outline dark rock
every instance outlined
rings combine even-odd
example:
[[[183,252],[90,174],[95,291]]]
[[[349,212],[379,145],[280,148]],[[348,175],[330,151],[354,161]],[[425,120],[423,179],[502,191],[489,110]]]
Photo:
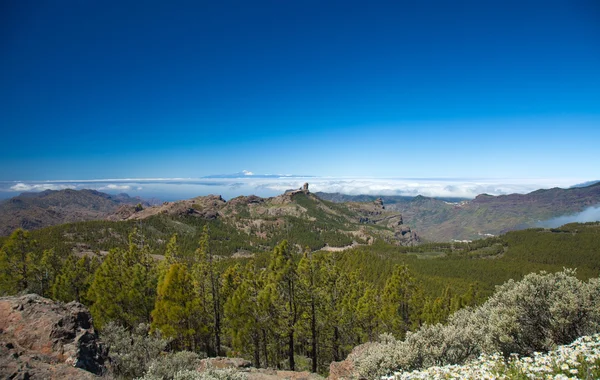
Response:
[[[92,326],[92,319],[88,310],[81,303],[73,302],[66,304],[49,300],[34,294],[17,297],[0,297],[0,377],[26,379],[93,378],[106,372],[105,363],[107,359],[107,350],[99,340]]]

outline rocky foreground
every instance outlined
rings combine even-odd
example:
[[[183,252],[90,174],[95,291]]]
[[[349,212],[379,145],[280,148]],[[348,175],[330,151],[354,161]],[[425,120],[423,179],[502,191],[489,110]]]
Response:
[[[17,297],[0,297],[0,378],[21,379],[91,379],[106,372],[107,350],[99,340],[93,327],[91,315],[81,303],[73,302],[65,304],[52,301],[34,294]]]
[[[97,379],[102,376],[110,378],[108,352],[107,347],[101,342],[93,327],[91,313],[81,304],[76,302],[64,303],[53,301],[34,294],[0,298],[0,378],[17,379]],[[201,361],[200,366],[194,371],[201,378],[202,373],[209,370],[222,375],[228,370],[239,377],[251,380],[275,380],[282,379],[311,380],[322,379],[320,376],[306,372],[282,371],[252,368],[247,360],[235,358],[209,358]]]

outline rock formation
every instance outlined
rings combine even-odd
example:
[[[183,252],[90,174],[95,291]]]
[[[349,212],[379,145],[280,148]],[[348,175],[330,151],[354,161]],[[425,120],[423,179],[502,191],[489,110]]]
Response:
[[[364,351],[370,348],[374,343],[369,342],[355,347],[345,360],[337,362],[332,362],[330,365],[330,371],[329,375],[328,380],[336,380],[355,379],[359,379],[359,377],[355,365],[354,358],[362,355]]]
[[[49,300],[34,294],[15,297],[0,297],[0,377],[14,379],[91,379],[106,372],[107,350],[99,341],[92,325],[91,313],[80,303],[72,302],[65,304]]]

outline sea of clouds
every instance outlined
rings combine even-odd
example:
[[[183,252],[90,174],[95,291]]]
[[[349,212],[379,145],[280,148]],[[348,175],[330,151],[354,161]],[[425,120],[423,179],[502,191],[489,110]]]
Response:
[[[569,223],[584,223],[589,222],[600,221],[600,206],[593,206],[587,208],[581,212],[569,215],[565,215],[539,222],[538,225],[539,227],[548,228],[556,228]]]
[[[472,198],[483,193],[494,195],[517,193],[526,193],[542,188],[562,187],[567,188],[584,181],[580,179],[512,179],[508,178],[498,179],[442,178],[381,178],[347,177],[343,178],[329,177],[303,177],[289,176],[277,178],[256,178],[249,174],[241,178],[141,178],[117,179],[73,180],[30,181],[0,181],[0,198],[8,198],[26,192],[38,192],[46,190],[78,189],[92,189],[113,194],[123,193],[144,198],[156,198],[167,201],[191,198],[197,196],[212,194],[222,195],[226,200],[241,195],[256,195],[264,197],[274,196],[282,193],[286,190],[300,188],[304,182],[309,182],[311,192],[343,193],[353,195],[365,194],[376,195],[424,196],[450,198]]]

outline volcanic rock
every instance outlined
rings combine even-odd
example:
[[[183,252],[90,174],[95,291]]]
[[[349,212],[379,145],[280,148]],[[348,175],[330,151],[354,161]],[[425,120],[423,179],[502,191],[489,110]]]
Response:
[[[15,379],[61,379],[65,378],[90,379],[106,372],[107,350],[99,340],[93,327],[91,315],[85,307],[78,302],[62,303],[53,301],[34,294],[15,297],[0,297],[0,377]]]

